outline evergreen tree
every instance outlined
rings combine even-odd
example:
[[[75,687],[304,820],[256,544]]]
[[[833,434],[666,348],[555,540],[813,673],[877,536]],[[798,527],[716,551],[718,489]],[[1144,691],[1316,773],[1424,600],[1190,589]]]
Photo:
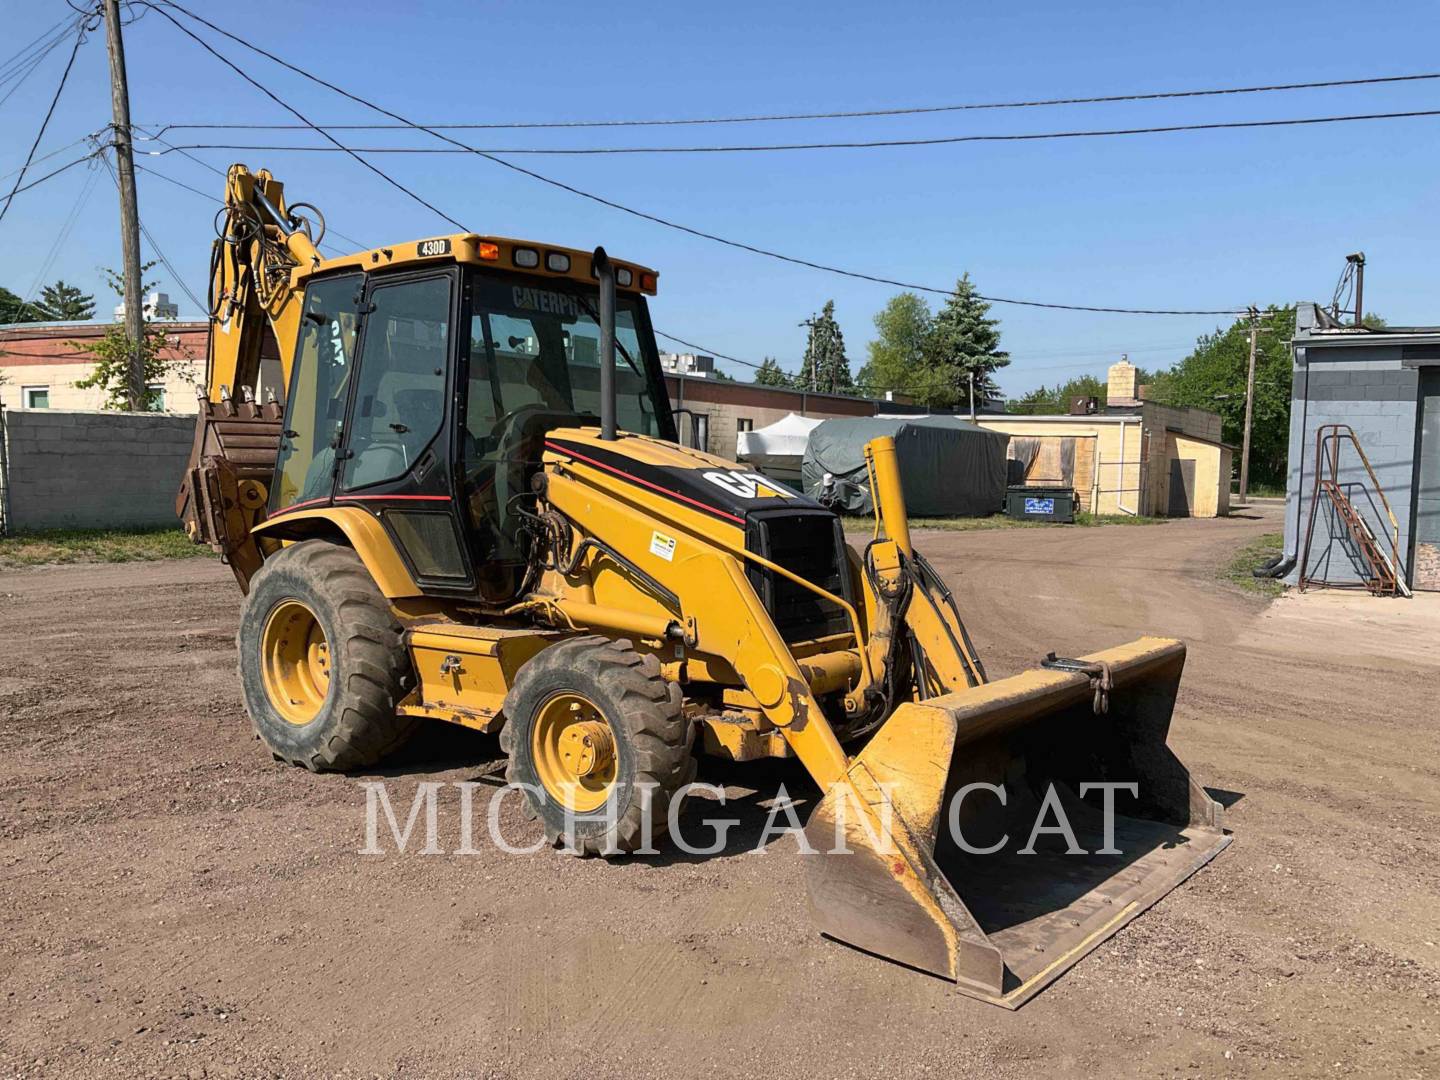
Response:
[[[819,317],[813,316],[803,324],[809,327],[809,335],[799,379],[800,388],[825,393],[853,393],[854,384],[850,371],[842,333],[834,316],[834,300],[827,300]]]
[[[999,320],[987,316],[991,305],[977,296],[967,272],[957,283],[955,291],[934,319],[925,347],[927,366],[942,374],[948,400],[931,403],[950,405],[961,403],[971,404],[977,411],[985,402],[999,399],[1000,391],[992,376],[993,372],[1009,364],[1009,353],[1000,349]],[[969,398],[970,377],[974,375],[974,401]]]
[[[0,285],[0,324],[43,321],[48,318],[47,314],[36,305],[24,303],[24,299]]]
[[[87,320],[93,318],[95,311],[95,299],[93,295],[84,293],[81,289],[58,279],[54,284],[45,287],[42,291],[38,306],[45,312],[47,317],[55,320],[74,321]]]
[[[792,378],[784,372],[773,357],[765,356],[752,381],[757,385],[777,387],[788,387],[792,385]]]

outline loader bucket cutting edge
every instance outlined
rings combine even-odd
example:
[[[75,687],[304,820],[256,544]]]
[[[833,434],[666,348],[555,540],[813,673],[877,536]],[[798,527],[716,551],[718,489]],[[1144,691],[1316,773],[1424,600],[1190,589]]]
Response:
[[[1110,664],[1113,680],[1107,714],[1095,714],[1090,683],[1085,675],[1042,669],[897,709],[820,801],[805,831],[818,854],[806,859],[811,910],[822,933],[871,953],[953,980],[962,992],[1013,1010],[1217,855],[1231,840],[1221,826],[1221,810],[1165,744],[1185,654],[1181,641],[1143,638],[1084,658]],[[1102,789],[1080,797],[1081,783],[1136,783],[1138,795],[1115,790],[1112,843],[1107,843]],[[1084,854],[1068,854],[1069,838],[1059,831],[1031,835],[1038,821],[1056,830],[1058,807]]]

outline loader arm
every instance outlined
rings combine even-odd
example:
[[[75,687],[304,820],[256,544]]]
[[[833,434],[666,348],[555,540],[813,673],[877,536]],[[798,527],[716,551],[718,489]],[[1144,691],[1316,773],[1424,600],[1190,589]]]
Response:
[[[255,174],[236,164],[227,173],[225,204],[217,220],[217,236],[212,247],[207,361],[192,452],[176,500],[176,510],[191,540],[210,545],[231,567],[244,591],[264,557],[252,530],[263,517],[281,435],[284,396],[299,325],[303,290],[296,285],[296,269],[307,269],[320,261],[308,220],[290,215],[281,184],[264,170]],[[273,360],[279,373],[277,386],[261,386],[262,364]]]
[[[879,518],[862,563],[866,623],[842,596],[826,595],[846,612],[853,632],[838,654],[797,660],[746,574],[746,565],[768,562],[745,547],[743,529],[723,524],[644,479],[640,462],[660,448],[623,437],[609,445],[581,431],[557,431],[548,445],[543,499],[574,533],[530,603],[551,609],[554,622],[569,629],[632,635],[662,650],[683,639],[685,659],[677,678],[741,682],[823,792],[805,835],[819,856],[805,860],[812,911],[825,934],[950,980],[970,995],[1014,1009],[1218,853],[1228,843],[1216,805],[1165,744],[1186,650],[1179,641],[1147,637],[1082,659],[991,681],[975,650],[948,589],[911,544],[892,441],[880,438],[867,447]],[[1064,813],[1087,850],[1087,862],[1067,860],[1068,849],[1015,853],[1044,806]],[[846,672],[845,712],[879,711],[858,753],[848,753],[820,700],[834,671]],[[654,552],[658,535],[667,542],[642,570],[649,587],[633,581],[639,568],[624,553]],[[1091,787],[1117,784],[1128,803],[1101,805]],[[607,464],[606,445],[628,452],[628,470]],[[1014,839],[1009,852],[995,847],[996,838]],[[977,856],[964,836],[987,849]]]

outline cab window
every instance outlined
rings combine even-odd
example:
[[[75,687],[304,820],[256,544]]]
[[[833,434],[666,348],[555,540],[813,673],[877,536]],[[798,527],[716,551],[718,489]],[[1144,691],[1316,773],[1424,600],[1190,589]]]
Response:
[[[313,283],[306,291],[277,461],[277,481],[271,494],[271,513],[300,502],[328,498],[333,487],[335,452],[342,426],[355,354],[359,276],[350,276]]]
[[[347,491],[391,481],[406,474],[441,430],[445,410],[448,330],[451,315],[450,280],[448,276],[375,287],[370,294],[348,441],[348,453],[342,479]]]

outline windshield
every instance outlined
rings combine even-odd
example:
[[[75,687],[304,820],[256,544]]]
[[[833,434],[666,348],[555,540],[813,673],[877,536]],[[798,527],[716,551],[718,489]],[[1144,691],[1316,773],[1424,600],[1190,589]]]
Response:
[[[571,425],[599,424],[600,339],[597,290],[560,282],[476,276],[473,290],[467,428],[474,438],[484,440],[501,420],[520,411],[569,415]],[[616,297],[616,424],[621,430],[667,438],[671,424],[668,403],[656,363],[646,364],[653,348],[637,297]]]
[[[508,567],[522,559],[513,500],[529,491],[529,478],[540,467],[546,433],[559,427],[598,426],[600,418],[600,337],[597,287],[572,282],[476,273],[472,278],[468,376],[463,444],[467,509],[477,546],[476,562],[496,578],[480,582],[486,596],[502,596],[510,586]],[[673,421],[643,303],[638,297],[619,295],[616,302],[616,423],[620,430],[673,440]]]

